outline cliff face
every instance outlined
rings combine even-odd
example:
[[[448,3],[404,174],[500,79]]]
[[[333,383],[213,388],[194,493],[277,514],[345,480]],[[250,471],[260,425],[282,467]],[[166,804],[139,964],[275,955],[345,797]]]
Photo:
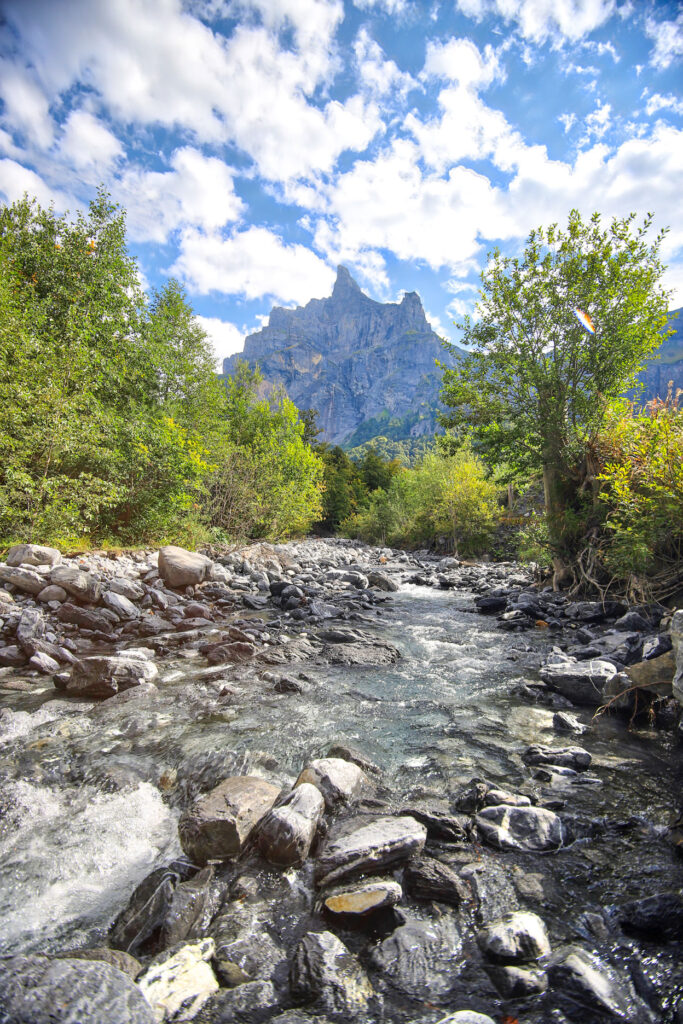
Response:
[[[296,309],[273,308],[267,326],[246,338],[243,352],[224,360],[224,374],[233,373],[237,359],[244,359],[251,365],[258,363],[267,383],[282,385],[299,409],[316,408],[325,441],[340,443],[362,423],[385,412],[400,418],[423,407],[426,415],[410,429],[413,435],[433,432],[440,375],[434,361],[449,359],[426,319],[419,295],[407,292],[400,303],[378,303],[364,294],[344,266],[340,267],[331,297],[321,300],[315,299]]]
[[[676,332],[665,340],[657,353],[658,357],[648,363],[640,378],[644,385],[642,396],[644,401],[657,397],[666,398],[669,380],[674,380],[673,393],[678,388],[683,388],[683,307],[670,312],[669,329],[673,328]]]

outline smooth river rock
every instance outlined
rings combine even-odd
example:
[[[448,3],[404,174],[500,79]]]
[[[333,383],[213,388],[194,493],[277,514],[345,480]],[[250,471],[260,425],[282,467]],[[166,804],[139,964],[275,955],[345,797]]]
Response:
[[[554,812],[544,808],[532,807],[517,807],[502,805],[483,808],[476,817],[477,827],[483,839],[490,845],[498,848],[541,852],[560,848],[564,843],[564,829],[560,818]]]
[[[20,544],[10,548],[7,555],[6,564],[10,566],[29,565],[56,565],[62,561],[62,555],[58,549],[34,544]]]
[[[12,567],[4,564],[0,564],[0,583],[8,583],[29,594],[37,595],[45,588],[47,581],[45,577],[32,570],[19,567]]]
[[[597,1020],[616,1020],[634,1024],[654,1024],[654,1018],[634,993],[630,981],[618,974],[616,970],[579,946],[567,946],[557,952],[551,959],[547,967],[548,981],[572,1019],[584,1023],[592,1019],[590,1015],[597,1015]]]
[[[450,916],[444,916],[436,920],[409,919],[371,951],[370,962],[396,990],[409,997],[422,1000],[429,1000],[443,996],[452,988],[460,968],[458,959],[462,946],[462,940],[456,924]]]
[[[151,1007],[136,984],[122,971],[105,963],[80,959],[62,958],[51,959],[45,956],[19,956],[0,961],[0,1020],[5,1024],[89,1024],[96,1021],[108,1024],[154,1024],[156,1019]]]
[[[305,784],[311,784],[321,792],[328,810],[331,811],[340,805],[348,805],[357,801],[361,796],[364,785],[368,780],[364,772],[353,762],[339,758],[328,757],[311,761],[303,770],[295,783],[295,787]]]
[[[422,857],[409,862],[404,871],[404,884],[408,892],[417,899],[440,902],[457,906],[472,899],[472,890],[466,881],[459,876],[453,868],[433,858]]]
[[[152,662],[141,657],[129,656],[124,652],[113,656],[98,655],[82,659],[75,664],[65,690],[67,695],[105,699],[146,682],[152,682],[158,675],[157,666]]]
[[[203,865],[213,859],[222,860],[237,857],[257,824],[272,807],[281,792],[278,787],[256,776],[238,776],[225,779],[222,783],[183,812],[178,826],[181,845],[184,851],[196,864]]]
[[[512,913],[497,921],[491,922],[481,929],[477,935],[477,941],[481,951],[492,958],[507,961],[533,961],[549,954],[551,949],[546,927],[542,919],[536,914],[524,910]]]
[[[540,671],[540,676],[550,689],[561,694],[577,705],[600,706],[603,702],[603,688],[615,673],[615,668],[610,662],[599,660],[572,662],[568,660],[564,663],[544,665]]]
[[[94,576],[71,565],[57,565],[50,573],[50,583],[61,587],[71,595],[84,603],[95,604],[99,600],[102,590],[101,584]]]
[[[402,886],[392,879],[369,879],[360,882],[338,887],[324,894],[323,903],[326,910],[335,915],[360,917],[380,909],[396,905],[401,901],[403,894]]]
[[[290,970],[290,984],[292,996],[296,1002],[311,1003],[325,1012],[350,1018],[367,1018],[368,1007],[374,994],[371,984],[358,960],[336,936],[328,931],[318,933],[310,933],[303,937],[296,948]]]
[[[289,866],[302,863],[308,856],[319,822],[325,810],[325,801],[319,789],[309,783],[304,782],[298,785],[281,804],[267,813],[258,826],[257,844],[262,855],[271,863],[282,866]]]
[[[214,563],[207,556],[172,545],[160,548],[158,562],[159,574],[164,582],[168,585],[175,588],[181,588],[194,585],[207,579]]]
[[[345,821],[331,830],[317,861],[315,873],[318,886],[325,886],[355,874],[377,872],[389,865],[407,860],[422,852],[427,838],[427,828],[410,817],[372,817],[360,816]]]
[[[587,770],[592,762],[592,757],[590,753],[581,747],[552,748],[538,744],[535,744],[527,748],[522,757],[523,762],[528,765],[551,765],[571,768],[579,772]]]

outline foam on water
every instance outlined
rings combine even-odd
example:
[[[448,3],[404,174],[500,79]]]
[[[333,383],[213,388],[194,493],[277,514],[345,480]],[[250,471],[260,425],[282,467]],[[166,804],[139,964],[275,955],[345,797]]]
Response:
[[[75,790],[57,790],[33,786],[25,782],[9,782],[3,799],[10,807],[0,826],[0,919],[2,923],[1,952],[35,949],[48,949],[58,945],[59,935],[70,925],[83,932],[105,927],[140,879],[160,862],[167,861],[179,853],[175,815],[163,802],[157,788],[147,783],[116,794],[105,794],[87,785]]]

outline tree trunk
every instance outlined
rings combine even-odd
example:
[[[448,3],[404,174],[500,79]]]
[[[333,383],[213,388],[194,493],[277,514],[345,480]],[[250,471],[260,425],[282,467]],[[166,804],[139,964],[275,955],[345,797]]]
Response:
[[[561,555],[563,532],[564,498],[562,483],[555,464],[548,461],[543,463],[543,476],[544,494],[549,541],[552,555],[552,562],[554,570],[553,581],[553,590],[559,590],[563,584],[571,579],[571,572]]]

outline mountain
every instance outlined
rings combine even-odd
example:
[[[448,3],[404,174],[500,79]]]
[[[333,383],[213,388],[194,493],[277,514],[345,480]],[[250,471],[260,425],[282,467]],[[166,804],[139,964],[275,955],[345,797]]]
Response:
[[[658,357],[650,361],[640,376],[644,386],[642,400],[646,401],[658,396],[665,399],[669,380],[674,380],[674,395],[677,388],[683,388],[683,307],[670,312],[670,318],[667,328],[674,329],[675,333],[665,340],[658,351]]]
[[[336,445],[345,441],[368,421],[404,421],[403,438],[434,434],[440,376],[435,360],[451,361],[426,319],[418,293],[407,292],[400,303],[380,303],[365,295],[345,267],[339,266],[331,297],[313,300],[293,310],[274,306],[266,326],[246,338],[243,352],[225,359],[222,372],[231,375],[239,358],[259,366],[267,383],[283,386],[298,409],[316,408],[323,439]]]

